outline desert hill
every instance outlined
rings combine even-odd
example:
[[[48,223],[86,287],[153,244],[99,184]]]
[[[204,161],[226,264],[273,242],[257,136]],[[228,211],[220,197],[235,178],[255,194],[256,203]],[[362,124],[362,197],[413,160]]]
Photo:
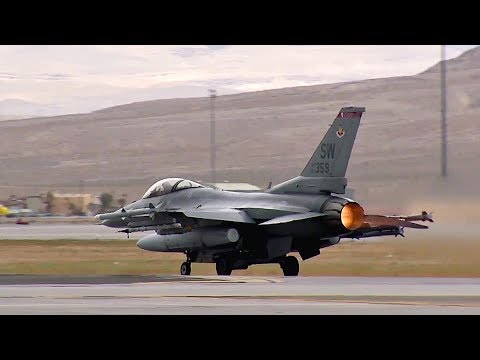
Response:
[[[480,179],[480,123],[474,116],[480,109],[480,48],[475,48],[447,62],[448,104],[448,162],[449,178],[440,179],[440,77],[438,64],[417,75],[291,88],[218,96],[215,101],[217,152],[217,181],[248,182],[264,188],[271,180],[274,184],[299,175],[340,108],[347,105],[365,106],[366,110],[359,130],[348,170],[349,184],[360,199],[381,203],[412,200],[420,196],[431,197],[445,195],[469,197],[478,193],[476,184]],[[54,190],[77,192],[80,186],[87,192],[113,191],[117,194],[127,193],[130,201],[142,195],[146,188],[159,178],[175,176],[210,181],[209,157],[210,137],[210,99],[205,97],[148,101],[117,106],[85,114],[5,121],[0,122],[0,199],[12,194],[26,195],[41,191]]]

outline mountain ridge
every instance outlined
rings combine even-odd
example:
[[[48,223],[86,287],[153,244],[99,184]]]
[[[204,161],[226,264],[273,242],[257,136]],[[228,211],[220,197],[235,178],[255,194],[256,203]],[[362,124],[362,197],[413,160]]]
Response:
[[[480,124],[471,121],[468,114],[480,108],[480,63],[477,59],[479,48],[474,48],[464,57],[448,60],[448,99],[449,179],[440,179],[440,76],[434,71],[425,71],[416,75],[278,89],[219,96],[215,100],[217,147],[217,179],[251,183],[264,188],[271,180],[274,184],[298,175],[305,165],[341,106],[366,106],[347,174],[350,185],[363,197],[381,201],[391,196],[399,201],[428,194],[432,196],[440,191],[467,194],[473,191],[477,175]],[[129,200],[142,195],[147,187],[160,178],[176,176],[208,181],[210,176],[210,98],[163,99],[115,106],[84,114],[4,121],[0,125],[3,140],[0,144],[0,158],[3,164],[0,196],[28,194],[56,189],[72,192],[78,191],[80,181],[85,191],[95,193],[110,191],[129,194]]]

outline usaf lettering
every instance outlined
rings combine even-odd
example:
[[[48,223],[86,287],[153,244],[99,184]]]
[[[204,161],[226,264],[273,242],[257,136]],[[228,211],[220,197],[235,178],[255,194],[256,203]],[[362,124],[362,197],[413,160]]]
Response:
[[[321,145],[321,149],[320,156],[323,160],[325,157],[329,159],[333,159],[334,158],[335,144],[336,143],[322,143]]]

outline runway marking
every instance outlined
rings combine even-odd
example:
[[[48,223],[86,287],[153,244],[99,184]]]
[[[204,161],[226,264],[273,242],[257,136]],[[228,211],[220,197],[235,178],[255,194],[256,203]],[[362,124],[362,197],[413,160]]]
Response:
[[[396,303],[366,303],[344,302],[324,301],[326,302],[306,303],[271,302],[265,303],[253,303],[249,302],[241,303],[229,303],[199,304],[178,305],[170,303],[159,303],[137,304],[137,307],[147,308],[152,311],[162,310],[176,308],[182,308],[191,310],[200,309],[225,308],[229,308],[233,307],[238,308],[252,307],[263,308],[270,308],[276,306],[280,306],[290,308],[319,308],[332,306],[339,307],[347,307],[353,305],[364,307],[374,306],[387,307],[391,306],[396,307],[404,307],[419,308],[426,307],[460,309],[478,309],[478,307],[455,305],[406,304]],[[106,307],[110,310],[115,309],[124,309],[127,313],[136,311],[138,309],[127,304],[120,304],[110,303],[106,305],[102,303],[94,303],[77,302],[73,303],[42,303],[4,304],[0,304],[0,308],[6,308],[11,311],[18,308],[25,310],[39,308],[70,308],[74,311],[81,311],[87,309],[93,309]]]
[[[151,278],[153,279],[139,282],[135,281],[130,281],[127,279],[123,282],[108,281],[102,282],[88,282],[88,279],[83,282],[76,282],[66,283],[44,280],[39,282],[34,279],[30,282],[8,283],[4,284],[0,282],[0,286],[26,287],[74,287],[107,286],[123,286],[121,287],[140,285],[144,286],[151,285],[162,285],[183,284],[238,284],[242,283],[246,284],[257,283],[281,283],[285,282],[282,278],[266,277],[236,276],[235,277],[225,276],[200,276],[196,277],[174,276],[159,276]],[[0,281],[2,278],[0,274]]]
[[[105,295],[51,296],[47,295],[29,296],[0,296],[0,299],[39,299],[62,300],[102,300],[106,299],[111,300],[140,299],[183,299],[187,298],[192,299],[215,299],[219,300],[223,299],[248,301],[246,300],[275,300],[283,303],[292,302],[301,302],[305,304],[312,305],[324,303],[347,304],[397,305],[430,306],[437,306],[462,307],[475,308],[480,307],[480,298],[476,296],[464,297],[460,300],[447,296],[435,296],[422,300],[415,296],[392,296],[381,299],[354,299],[341,296],[337,297],[329,296],[299,296],[267,295],[247,295],[243,296],[221,295],[168,295],[146,294],[144,295],[119,295],[115,296]],[[467,303],[461,302],[463,300],[472,301],[475,303]],[[13,306],[11,305],[0,304],[0,306]],[[400,297],[402,300],[395,300]]]
[[[173,276],[169,279],[173,279],[173,281],[168,281],[168,283],[181,283],[186,282],[203,283],[207,282],[210,283],[214,282],[225,283],[250,283],[259,282],[278,283],[282,283],[285,281],[281,278],[265,277],[237,276],[199,276],[193,277],[177,276]],[[144,284],[159,284],[154,282],[145,282]],[[168,279],[165,277],[159,277],[159,279]]]

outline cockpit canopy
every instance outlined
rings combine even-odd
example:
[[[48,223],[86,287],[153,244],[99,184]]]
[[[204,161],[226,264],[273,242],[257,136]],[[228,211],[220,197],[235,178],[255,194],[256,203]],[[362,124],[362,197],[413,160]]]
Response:
[[[158,196],[166,194],[188,188],[192,188],[205,187],[198,183],[188,180],[180,178],[167,178],[159,181],[152,185],[142,197],[144,199]]]

